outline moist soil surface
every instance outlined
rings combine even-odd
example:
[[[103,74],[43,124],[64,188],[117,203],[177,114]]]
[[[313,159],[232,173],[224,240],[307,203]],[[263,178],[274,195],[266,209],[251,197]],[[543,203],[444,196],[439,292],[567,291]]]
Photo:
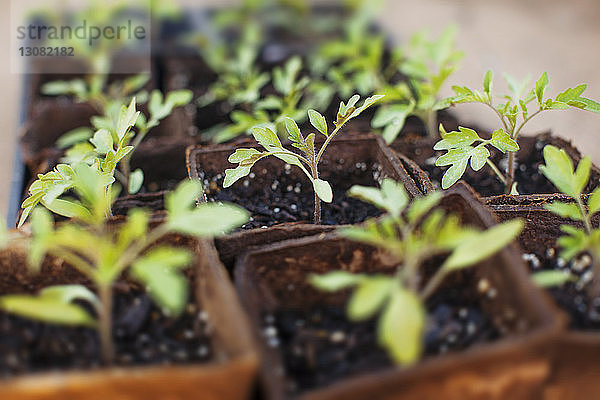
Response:
[[[115,366],[159,365],[197,363],[206,362],[212,358],[211,338],[210,333],[211,329],[207,314],[201,310],[193,303],[189,303],[184,313],[178,318],[165,317],[142,290],[121,283],[114,298],[115,306],[113,312],[114,326]],[[92,329],[66,327],[41,323],[6,314],[0,312],[0,377],[7,378],[27,373],[44,372],[56,370],[87,370],[101,367],[99,341],[96,331]]]
[[[359,323],[350,322],[346,316],[344,307],[328,305],[320,305],[309,310],[289,309],[281,309],[272,314],[264,314],[262,323],[264,340],[268,346],[281,349],[286,378],[286,390],[289,395],[299,394],[315,388],[323,388],[339,380],[363,373],[371,373],[394,366],[392,362],[383,349],[378,346],[376,333],[377,319]],[[425,343],[425,356],[433,356],[449,352],[459,351],[476,344],[494,340],[502,335],[490,318],[473,299],[476,295],[466,296],[465,292],[473,292],[464,288],[450,287],[432,298],[428,307],[430,317],[428,322]]]
[[[550,247],[544,254],[527,253],[522,256],[533,273],[546,270],[556,270],[572,274],[574,280],[559,287],[552,288],[548,290],[551,295],[560,307],[570,315],[570,328],[582,331],[600,331],[600,293],[596,295],[591,295],[591,288],[593,284],[593,271],[591,267],[592,261],[591,256],[585,253],[568,262],[560,257],[559,249]]]
[[[205,178],[204,183],[209,201],[233,202],[247,209],[251,214],[251,220],[242,229],[267,227],[282,223],[299,222],[313,223],[314,194],[311,182],[295,167],[278,162],[276,171],[270,169],[268,174],[265,166],[257,164],[249,176],[226,189],[222,189],[224,174],[219,174],[210,178]],[[343,159],[338,161],[337,166],[333,169],[325,159],[320,165],[322,171],[330,171],[329,176],[323,176],[332,186],[334,195],[333,202],[329,204],[322,202],[322,223],[326,225],[339,225],[360,223],[370,217],[375,217],[382,214],[377,208],[359,200],[347,196],[346,192],[354,185],[375,186],[381,174],[380,164],[370,161],[348,165]]]

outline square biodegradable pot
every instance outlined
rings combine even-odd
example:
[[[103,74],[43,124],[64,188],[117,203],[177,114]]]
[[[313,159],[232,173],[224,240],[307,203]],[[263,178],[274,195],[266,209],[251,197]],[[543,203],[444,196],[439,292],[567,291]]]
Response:
[[[51,372],[38,372],[0,380],[0,398],[32,400],[75,399],[102,400],[111,399],[136,400],[241,399],[248,399],[254,383],[258,363],[246,317],[240,307],[233,288],[211,242],[199,242],[174,235],[166,240],[173,245],[190,247],[195,253],[195,261],[189,275],[192,284],[192,302],[206,312],[210,322],[212,355],[206,363],[188,363],[165,366],[160,365],[100,368],[87,371],[80,369]],[[3,294],[32,292],[49,285],[62,284],[85,283],[84,278],[59,259],[47,258],[40,275],[32,276],[27,273],[24,254],[15,249],[9,249],[0,255],[2,274],[0,289]],[[31,348],[35,347],[38,339],[29,338]]]
[[[553,371],[544,395],[544,399],[553,400],[571,400],[600,398],[600,366],[598,362],[600,355],[600,330],[580,330],[572,325],[559,339],[554,347],[556,355],[553,364]],[[571,220],[559,217],[544,209],[544,205],[556,201],[571,202],[571,199],[563,195],[532,195],[513,198],[497,198],[489,203],[501,221],[517,217],[524,218],[527,224],[525,229],[519,238],[520,245],[526,254],[525,258],[534,258],[537,263],[544,260],[548,257],[548,248],[553,253],[558,252],[556,240],[563,234],[560,229],[561,225],[565,224],[583,227],[581,223],[575,223]],[[593,225],[597,227],[600,222],[600,216],[596,215],[593,219]],[[587,204],[587,197],[583,200]],[[569,291],[566,295],[572,295]]]
[[[299,168],[287,166],[279,159],[268,157],[257,162],[247,179],[242,179],[227,189],[222,188],[225,169],[235,167],[227,159],[238,147],[261,148],[256,144],[235,146],[227,145],[205,147],[199,146],[187,148],[187,165],[190,178],[201,180],[205,189],[205,201],[228,201],[236,203],[250,211],[252,219],[245,229],[216,240],[216,246],[226,267],[232,268],[236,257],[252,246],[305,236],[332,230],[334,225],[360,223],[367,217],[381,214],[377,209],[355,199],[348,198],[345,194],[350,187],[356,184],[376,186],[387,176],[403,183],[412,198],[422,194],[401,163],[380,137],[369,135],[346,137],[342,136],[332,141],[324,155],[320,167],[321,176],[332,184],[334,191],[334,204],[322,203],[323,225],[312,225],[314,195],[311,183]]]
[[[308,274],[341,270],[372,273],[393,273],[395,266],[390,258],[374,247],[349,241],[331,234],[287,241],[251,250],[236,263],[235,282],[243,304],[249,314],[256,338],[260,342],[262,382],[268,399],[339,399],[468,400],[473,399],[498,400],[537,399],[550,372],[550,358],[547,353],[549,345],[559,334],[565,323],[546,296],[533,286],[515,247],[509,246],[490,259],[473,268],[451,275],[438,292],[442,297],[446,292],[449,299],[470,301],[482,310],[482,315],[500,334],[460,351],[426,357],[413,367],[399,368],[373,355],[380,350],[375,344],[374,321],[359,331],[327,325],[319,322],[330,318],[313,311],[338,307],[338,321],[347,321],[343,310],[349,293],[324,294],[310,287],[307,281]],[[461,186],[445,196],[440,206],[461,216],[463,222],[481,227],[491,227],[494,223],[493,216],[477,201],[465,187]],[[312,354],[310,365],[320,365],[328,382],[321,384],[318,377],[301,375],[291,378],[289,371],[306,372],[306,365],[294,358],[304,354]],[[328,354],[345,339],[344,347],[356,342],[357,350],[349,357],[341,353]],[[304,345],[319,340],[324,348]],[[376,368],[364,362],[365,358],[377,361]],[[305,390],[299,390],[298,382],[309,382]],[[301,315],[301,319],[291,319],[285,315]],[[331,382],[330,375],[340,379]]]

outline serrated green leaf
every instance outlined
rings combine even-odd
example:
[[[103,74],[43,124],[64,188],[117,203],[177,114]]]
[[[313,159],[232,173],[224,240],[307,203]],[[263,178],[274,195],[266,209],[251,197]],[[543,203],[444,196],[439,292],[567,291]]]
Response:
[[[564,218],[569,218],[576,221],[583,221],[583,216],[579,208],[576,204],[572,203],[566,203],[557,201],[552,203],[543,205],[545,209]]]
[[[388,212],[389,214],[397,218],[408,204],[409,198],[408,194],[402,183],[396,182],[391,179],[387,178],[382,181],[381,189],[357,185],[352,186],[348,192],[348,196],[358,198]]]
[[[543,98],[545,90],[549,82],[547,72],[544,72],[536,82],[535,91],[536,97],[540,106],[541,106],[543,102]]]
[[[62,325],[96,327],[96,320],[88,313],[84,307],[71,302],[76,299],[82,299],[83,292],[79,290],[76,294],[72,286],[59,288],[49,288],[45,291],[40,292],[38,296],[18,295],[9,295],[0,297],[0,308],[6,312],[27,318],[49,323]],[[89,296],[95,299],[95,296],[88,291],[84,297],[87,300]]]
[[[188,179],[183,181],[177,186],[175,190],[165,195],[165,207],[170,217],[184,214],[195,208],[197,200],[202,193],[202,185],[197,181]]]
[[[490,100],[491,98],[492,83],[493,77],[493,72],[490,70],[488,70],[485,75],[484,77],[483,84],[484,92],[488,97]]]
[[[441,268],[447,271],[452,271],[469,267],[488,258],[499,251],[506,246],[516,238],[522,230],[524,226],[524,222],[519,219],[515,219],[495,226],[462,242],[446,260]]]
[[[515,152],[519,150],[519,146],[517,142],[511,138],[509,134],[502,129],[498,129],[493,132],[492,137],[490,143],[499,150],[504,153],[509,152]]]
[[[136,260],[132,265],[131,273],[134,278],[144,284],[149,295],[169,316],[177,316],[183,311],[187,302],[188,294],[188,282],[186,278],[179,270],[189,266],[193,258],[191,253],[184,249],[180,249],[169,247],[159,247],[151,250]]]
[[[574,188],[577,193],[582,193],[589,180],[591,169],[592,164],[591,160],[587,155],[582,159],[581,159],[574,174]]]
[[[364,275],[355,274],[345,271],[335,271],[323,275],[311,274],[309,277],[309,281],[311,285],[322,291],[333,292],[350,288],[357,285],[365,279],[366,279]]]
[[[231,204],[204,203],[198,206],[195,210],[173,216],[169,215],[168,221],[169,227],[174,232],[207,238],[211,238],[222,235],[248,222],[249,218],[249,212],[242,208]]]
[[[395,288],[392,292],[391,298],[379,320],[378,327],[378,342],[388,351],[392,358],[397,364],[404,365],[408,365],[413,364],[418,361],[423,351],[423,336],[425,327],[426,313],[424,306],[416,295],[400,288]]]
[[[487,161],[490,156],[489,150],[483,146],[478,146],[471,152],[470,165],[474,171],[478,171],[485,166]]]
[[[583,229],[567,225],[561,225],[560,230],[567,234],[558,238],[557,243],[562,250],[560,255],[564,260],[569,261],[574,257],[584,251],[588,250],[589,246],[589,237]]]
[[[592,215],[600,211],[600,188],[596,188],[592,193],[589,198],[588,202],[588,206],[590,215]]]
[[[288,117],[287,116],[284,120],[285,126],[288,133],[288,136],[291,141],[297,143],[301,144],[304,143],[303,137],[297,124],[294,120]]]
[[[251,166],[239,166],[233,169],[226,169],[225,174],[225,178],[223,184],[223,188],[227,188],[231,186],[236,182],[249,174],[251,170]]]
[[[308,109],[308,114],[311,125],[317,129],[322,134],[327,137],[328,135],[328,130],[327,123],[325,117],[318,112],[312,109],[310,109],[309,111]]]
[[[278,136],[274,131],[267,127],[253,127],[252,130],[252,134],[257,142],[262,145],[265,149],[269,150],[274,147],[277,148],[282,148],[282,145]]]
[[[389,296],[390,292],[394,285],[393,279],[385,276],[378,276],[376,277],[370,277],[363,280],[354,291],[348,303],[347,312],[349,319],[355,321],[362,321],[370,318],[376,314],[385,303]]]
[[[443,139],[437,142],[434,146],[434,150],[447,150],[462,147],[468,146],[472,144],[476,141],[480,139],[479,135],[472,129],[463,127],[459,127],[459,131],[454,131],[445,133]]]
[[[318,197],[323,201],[327,203],[331,203],[333,199],[333,192],[330,184],[326,181],[319,179],[313,179],[312,182],[314,190]]]
[[[541,165],[539,168],[542,173],[563,193],[576,199],[581,193],[581,191],[577,189],[581,186],[576,181],[573,164],[570,158],[564,150],[551,145],[546,145],[544,148],[544,155],[545,165]],[[581,180],[585,171],[585,164],[583,169],[581,170],[579,180]]]
[[[101,130],[96,131],[93,137],[90,141],[95,147],[95,151],[100,155],[104,155],[113,150],[113,140],[112,136],[109,131],[103,129],[99,129]]]

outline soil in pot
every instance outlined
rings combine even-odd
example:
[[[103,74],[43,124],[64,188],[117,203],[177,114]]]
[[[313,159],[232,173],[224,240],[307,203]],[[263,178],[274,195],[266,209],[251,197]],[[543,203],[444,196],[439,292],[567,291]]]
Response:
[[[287,390],[289,394],[296,395],[314,388],[327,386],[337,381],[353,376],[393,367],[393,363],[377,343],[376,319],[361,323],[353,323],[348,320],[345,308],[339,305],[317,306],[310,309],[284,309],[264,316],[264,333],[270,346],[281,348],[283,362],[289,377]],[[477,300],[483,294],[477,292],[476,288],[467,285],[462,287],[449,287],[440,295],[433,298],[427,307],[430,317],[425,346],[425,357],[433,356],[461,350],[500,338],[502,334]],[[303,289],[290,290],[289,296],[299,296],[293,292]],[[484,296],[495,293],[489,290]]]
[[[532,399],[549,371],[549,361],[539,357],[547,351],[548,342],[558,335],[561,324],[548,303],[533,288],[514,249],[506,249],[477,267],[448,276],[447,280],[427,304],[430,316],[427,327],[425,359],[411,368],[396,368],[376,343],[376,320],[357,324],[349,322],[345,310],[349,292],[327,294],[317,291],[307,283],[308,274],[342,270],[364,273],[394,273],[396,266],[388,256],[372,247],[347,241],[329,234],[283,242],[252,250],[237,262],[235,277],[240,295],[254,323],[255,335],[261,344],[263,359],[263,378],[268,398],[368,399],[373,398],[433,399],[441,397],[445,399]],[[465,223],[490,224],[493,219],[471,196],[469,204],[475,204],[476,212],[472,214],[467,203],[453,195],[443,201],[447,210],[461,215]],[[427,266],[425,275],[429,277],[442,260],[434,258]],[[270,374],[281,369],[281,376]]]
[[[207,201],[226,201],[236,203],[251,211],[251,220],[242,229],[249,229],[267,227],[282,223],[295,222],[312,223],[314,208],[314,195],[312,184],[299,168],[284,164],[281,160],[271,157],[258,161],[248,176],[226,189],[222,188],[226,168],[233,168],[226,158],[235,151],[235,147],[223,147],[210,154],[188,150],[188,166],[191,177],[198,177],[203,181]],[[381,215],[376,208],[361,201],[349,197],[345,194],[352,185],[377,186],[381,179],[390,177],[407,181],[406,172],[398,170],[397,160],[389,158],[378,139],[368,136],[347,139],[340,138],[333,141],[320,164],[321,177],[330,183],[334,192],[334,199],[332,204],[322,203],[322,220],[324,225],[339,225],[360,223],[369,217]],[[416,189],[413,182],[409,191],[416,195]]]
[[[185,313],[177,319],[166,318],[140,287],[124,283],[119,286],[115,298],[115,306],[113,312],[114,324],[115,366],[162,365],[197,363],[208,362],[212,357],[212,348],[209,322],[207,313],[201,310],[193,303],[188,304]],[[26,373],[43,372],[51,370],[87,370],[100,367],[98,332],[90,329],[64,327],[40,323],[0,313],[0,377],[7,378]]]

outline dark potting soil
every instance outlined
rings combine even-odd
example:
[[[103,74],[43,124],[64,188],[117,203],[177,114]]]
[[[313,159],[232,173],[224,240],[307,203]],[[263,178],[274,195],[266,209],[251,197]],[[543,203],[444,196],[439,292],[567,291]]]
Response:
[[[190,302],[183,314],[178,318],[170,318],[163,315],[146,294],[139,290],[125,286],[124,290],[119,290],[114,298],[115,304],[113,313],[114,323],[115,366],[122,366],[183,364],[205,362],[211,359],[212,354],[211,339],[211,328],[207,314]],[[0,377],[6,378],[26,373],[43,372],[54,370],[86,370],[101,367],[99,355],[99,340],[96,331],[92,329],[67,327],[41,323],[6,314],[0,312]]]
[[[393,363],[384,350],[378,346],[376,330],[377,318],[361,323],[355,323],[348,320],[343,307],[331,306],[318,306],[309,310],[285,309],[263,316],[263,337],[268,346],[281,349],[288,395],[299,394],[315,388],[324,387],[339,380],[364,373],[370,373],[392,367]],[[429,318],[425,340],[425,356],[432,356],[465,349],[475,344],[494,340],[503,335],[493,323],[489,316],[485,314],[478,303],[468,299],[464,293],[464,288],[448,288],[442,295],[434,296],[429,305]],[[494,296],[493,288],[482,288],[485,295]]]
[[[241,229],[248,229],[273,226],[280,223],[297,222],[313,223],[314,195],[312,185],[306,176],[296,167],[277,161],[277,170],[273,171],[260,164],[256,165],[248,177],[237,182],[229,188],[222,189],[224,174],[203,178],[209,201],[233,202],[247,209],[251,214],[251,220]],[[333,168],[325,159],[320,165],[322,171],[328,171],[329,175],[322,175],[332,186],[334,194],[333,202],[329,204],[322,202],[322,223],[326,225],[338,225],[359,223],[371,217],[379,216],[381,212],[375,207],[357,199],[348,197],[346,193],[353,185],[376,186],[382,174],[381,167],[378,163],[368,161],[349,165],[341,158]]]
[[[561,258],[559,250],[551,247],[546,250],[545,254],[527,253],[522,256],[532,272],[547,270],[556,270],[572,274],[574,281],[568,282],[561,286],[549,289],[549,292],[560,307],[570,315],[570,327],[577,330],[590,331],[600,331],[600,296],[592,296],[589,289],[593,282],[592,258],[587,254],[580,255],[568,262]]]

